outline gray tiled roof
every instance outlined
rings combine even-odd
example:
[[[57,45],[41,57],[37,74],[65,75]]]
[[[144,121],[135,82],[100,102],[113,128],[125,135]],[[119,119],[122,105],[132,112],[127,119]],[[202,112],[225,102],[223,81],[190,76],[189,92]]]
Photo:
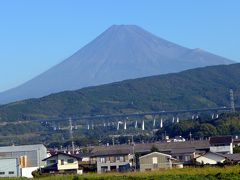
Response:
[[[34,145],[30,145],[16,146],[8,146],[0,147],[0,152],[11,152],[22,151],[26,151],[37,150],[43,148],[44,148],[46,147],[42,144],[38,144]]]
[[[237,154],[225,154],[224,156],[230,160],[233,161],[240,161],[240,153],[235,153]]]
[[[189,147],[191,148],[176,148],[172,149],[171,154],[176,154],[189,153],[193,153],[197,150],[193,147]]]
[[[126,145],[128,146],[109,146],[103,147],[103,146],[95,148],[94,149],[92,152],[93,155],[91,156],[99,156],[116,155],[127,155],[133,153],[133,151],[131,147],[132,146]]]
[[[175,142],[161,142],[149,143],[139,144],[131,145],[122,144],[124,145],[104,146],[97,146],[93,147],[93,151],[92,152],[95,156],[108,155],[127,154],[131,154],[133,151],[141,153],[146,153],[150,152],[152,147],[154,146],[159,149],[159,151],[163,152],[167,152],[171,153],[172,151],[175,153],[184,153],[185,151],[188,153],[193,152],[199,150],[206,150],[210,148],[210,145],[208,140],[197,140],[199,141],[195,141]]]

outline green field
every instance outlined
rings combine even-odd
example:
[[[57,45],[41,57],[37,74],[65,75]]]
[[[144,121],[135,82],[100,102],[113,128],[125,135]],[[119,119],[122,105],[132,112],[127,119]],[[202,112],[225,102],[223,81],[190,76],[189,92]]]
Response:
[[[190,180],[188,179],[196,180],[211,179],[209,180],[220,179],[240,179],[240,165],[234,165],[236,166],[214,167],[206,167],[190,168],[178,169],[164,170],[160,170],[149,172],[139,173],[141,172],[121,173],[115,173],[95,174],[73,175],[57,176],[53,176],[38,178],[36,179],[45,180],[66,180],[91,179],[106,179],[111,180],[116,179],[114,180],[129,179],[147,179],[151,180],[158,179],[168,180],[172,179],[176,180],[185,179]],[[22,178],[12,178],[16,180],[19,179],[24,179]]]

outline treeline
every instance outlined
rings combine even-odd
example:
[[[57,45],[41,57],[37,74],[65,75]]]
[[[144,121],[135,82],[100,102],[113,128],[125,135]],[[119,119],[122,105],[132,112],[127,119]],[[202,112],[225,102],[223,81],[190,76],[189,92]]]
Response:
[[[213,119],[204,117],[202,119],[201,116],[198,119],[181,121],[178,123],[174,124],[170,124],[161,129],[156,133],[157,139],[162,139],[163,135],[166,132],[171,137],[179,136],[180,135],[186,138],[190,138],[189,136],[191,133],[191,137],[195,139],[201,139],[206,138],[217,135],[240,135],[240,113],[223,113],[225,114],[221,114],[218,118]]]

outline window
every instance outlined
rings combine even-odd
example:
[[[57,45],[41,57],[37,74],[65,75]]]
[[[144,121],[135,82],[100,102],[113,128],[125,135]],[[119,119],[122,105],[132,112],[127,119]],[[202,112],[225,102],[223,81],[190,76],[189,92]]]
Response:
[[[105,163],[106,161],[107,160],[103,157],[101,157],[100,160],[101,163]]]
[[[120,156],[120,160],[119,158],[120,162],[124,162],[124,157],[122,156]]]
[[[9,171],[8,174],[14,174],[14,171]]]
[[[186,155],[185,157],[185,161],[190,161],[191,160],[191,156],[190,155]]]
[[[117,156],[116,158],[116,162],[117,161],[123,162],[124,161],[124,157],[122,156]]]
[[[67,162],[70,163],[74,163],[74,159],[68,159]]]
[[[153,164],[157,164],[158,162],[158,161],[157,157],[153,157],[152,160]]]
[[[4,172],[0,172],[0,175],[4,175],[6,173]]]
[[[48,160],[48,164],[52,164],[56,163],[56,160]]]
[[[101,168],[101,172],[107,172],[108,168],[107,166],[102,166]]]
[[[64,160],[61,160],[61,165],[64,165]]]

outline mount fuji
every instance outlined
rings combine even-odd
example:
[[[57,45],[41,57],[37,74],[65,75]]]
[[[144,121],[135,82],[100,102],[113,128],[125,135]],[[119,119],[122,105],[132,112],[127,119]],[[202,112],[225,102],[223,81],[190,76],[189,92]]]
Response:
[[[62,91],[79,89],[84,87],[93,86],[129,79],[169,73],[178,72],[188,69],[207,66],[223,64],[230,64],[235,62],[200,49],[190,49],[165,40],[154,35],[135,25],[113,25],[88,44],[82,48],[70,57],[36,77],[25,83],[15,88],[0,93],[0,104],[31,98],[36,98]]]

